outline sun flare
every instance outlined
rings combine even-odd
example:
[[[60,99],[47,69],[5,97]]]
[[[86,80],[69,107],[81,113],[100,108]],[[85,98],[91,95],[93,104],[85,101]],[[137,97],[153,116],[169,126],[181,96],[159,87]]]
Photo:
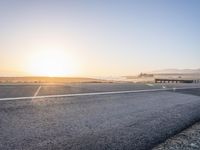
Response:
[[[42,50],[34,52],[31,56],[28,67],[30,69],[28,69],[30,74],[36,76],[47,76],[51,77],[64,76],[69,76],[74,74],[75,72],[75,63],[71,57],[64,52],[66,51],[60,50],[49,49],[45,50]]]

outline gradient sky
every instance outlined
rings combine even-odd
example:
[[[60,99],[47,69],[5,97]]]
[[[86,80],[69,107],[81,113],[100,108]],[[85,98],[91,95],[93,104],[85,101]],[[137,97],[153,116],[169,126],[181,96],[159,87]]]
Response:
[[[0,0],[0,75],[29,75],[27,71],[28,63],[35,51],[43,51],[43,47],[52,48],[59,51],[61,49],[65,51],[72,61],[75,65],[76,72],[69,75],[82,76],[92,76],[131,75],[136,73],[168,68],[200,68],[200,0],[106,0],[92,1],[60,0]]]

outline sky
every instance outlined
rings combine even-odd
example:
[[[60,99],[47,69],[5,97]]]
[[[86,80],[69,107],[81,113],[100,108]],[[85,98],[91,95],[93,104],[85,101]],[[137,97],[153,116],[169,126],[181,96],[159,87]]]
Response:
[[[100,0],[27,0],[0,0],[0,76],[24,76],[28,75],[71,76],[111,76],[132,75],[143,72],[168,68],[189,69],[200,68],[200,1],[198,0]]]

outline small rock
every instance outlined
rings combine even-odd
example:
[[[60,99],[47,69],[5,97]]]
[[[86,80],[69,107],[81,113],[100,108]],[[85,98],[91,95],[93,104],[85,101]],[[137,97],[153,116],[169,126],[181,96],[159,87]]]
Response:
[[[193,143],[191,143],[190,146],[194,148],[199,148],[199,146]]]

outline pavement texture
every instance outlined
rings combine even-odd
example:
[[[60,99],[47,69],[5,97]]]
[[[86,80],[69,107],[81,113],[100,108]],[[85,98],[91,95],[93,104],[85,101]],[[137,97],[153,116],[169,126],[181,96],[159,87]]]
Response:
[[[38,85],[0,85],[0,98],[18,97],[29,96],[33,96],[38,87]]]
[[[52,150],[56,149],[61,150],[65,149],[82,150],[104,150],[108,149],[119,150],[123,149],[128,150],[143,150],[150,149],[191,125],[200,119],[200,97],[194,94],[185,94],[185,92],[180,91],[176,92],[161,91],[157,92],[135,93],[87,96],[83,96],[56,98],[33,99],[10,101],[0,101],[0,149],[5,150],[17,150],[48,149]]]
[[[150,87],[149,84],[133,83],[71,83],[73,84],[53,85],[46,84],[26,85],[22,84],[10,85],[0,85],[0,98],[24,97],[30,97],[34,96],[37,91],[39,87],[41,87],[37,94],[37,96],[53,95],[70,94],[82,93],[99,92],[119,91],[134,90],[155,89],[169,88],[180,87],[193,87],[197,85],[193,84],[152,84]]]
[[[83,93],[96,92],[104,92],[113,91],[132,90],[149,89],[162,88],[162,86],[160,85],[149,86],[145,84],[122,83],[71,83],[73,84],[53,85],[44,84],[38,85],[26,85],[22,84],[16,85],[0,85],[0,98],[4,98],[21,97],[29,97],[34,96],[38,88],[41,87],[37,95],[38,96],[52,95],[69,94]]]
[[[187,89],[177,90],[175,91],[181,93],[185,94],[189,94],[193,95],[200,96],[200,88],[196,88],[198,89]]]
[[[159,145],[152,149],[155,150],[199,150],[200,148],[200,122],[198,122],[187,129],[176,135],[171,138],[168,139],[163,143]]]

